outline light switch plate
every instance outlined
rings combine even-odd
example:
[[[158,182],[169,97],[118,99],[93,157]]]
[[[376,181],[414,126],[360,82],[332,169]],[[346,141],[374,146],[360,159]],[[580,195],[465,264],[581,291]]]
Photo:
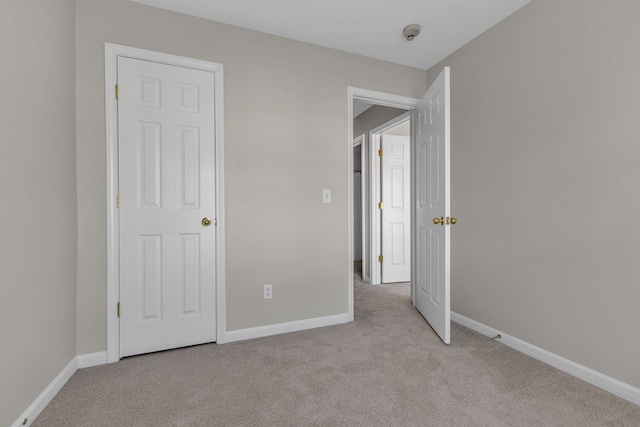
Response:
[[[323,203],[327,204],[328,203],[332,203],[331,189],[323,189],[322,191],[322,195]]]

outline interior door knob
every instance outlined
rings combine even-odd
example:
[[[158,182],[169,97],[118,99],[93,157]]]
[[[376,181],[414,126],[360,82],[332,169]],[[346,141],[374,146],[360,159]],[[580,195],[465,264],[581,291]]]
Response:
[[[457,219],[455,217],[451,217],[450,221],[451,225],[453,225],[457,223]]]
[[[439,217],[441,218],[435,218],[433,219],[433,223],[436,225],[444,225],[444,217]]]
[[[202,219],[202,225],[206,227],[210,226],[212,222],[210,218],[206,217]]]

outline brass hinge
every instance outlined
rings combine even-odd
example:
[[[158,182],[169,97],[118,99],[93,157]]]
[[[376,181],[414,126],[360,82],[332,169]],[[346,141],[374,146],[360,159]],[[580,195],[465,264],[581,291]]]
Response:
[[[380,202],[378,204],[378,209],[383,209],[383,204],[384,203]]]
[[[118,302],[117,305],[117,317],[120,317],[120,302]]]
[[[382,157],[383,155],[383,151],[384,150],[380,149],[378,151],[378,156]]]
[[[120,193],[117,193],[116,198],[116,207],[119,208],[120,208]]]
[[[378,260],[381,264],[383,261],[383,257],[381,254],[378,258]]]
[[[118,84],[115,84],[115,99],[118,100],[119,98]]]

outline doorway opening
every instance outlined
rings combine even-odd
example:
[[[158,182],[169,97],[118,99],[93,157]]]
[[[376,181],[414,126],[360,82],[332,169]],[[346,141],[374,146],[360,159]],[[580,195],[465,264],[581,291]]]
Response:
[[[387,283],[409,282],[411,278],[411,193],[410,182],[411,160],[410,154],[411,138],[411,112],[398,111],[402,114],[383,123],[369,131],[369,154],[370,172],[367,177],[370,191],[370,202],[369,217],[365,219],[370,227],[369,239],[370,249],[368,256],[370,268],[369,283],[376,285]]]
[[[354,200],[354,272],[360,276],[364,282],[380,285],[383,260],[382,227],[382,213],[379,206],[389,189],[384,185],[393,182],[393,171],[389,170],[387,174],[382,173],[383,164],[389,166],[386,160],[392,157],[384,158],[382,146],[395,138],[405,139],[407,159],[410,134],[410,113],[404,109],[373,104],[354,100],[354,115],[353,121],[354,137],[354,156],[353,160],[354,176]],[[410,195],[408,174],[405,181],[407,187],[405,191],[407,196]],[[406,213],[409,214],[409,206],[406,206]],[[406,178],[403,174],[400,178]]]
[[[348,314],[349,321],[354,321],[353,220],[353,172],[354,100],[376,105],[412,110],[413,123],[409,145],[412,162],[409,174],[411,199],[410,204],[410,221],[412,231],[410,235],[411,261],[410,286],[412,303],[446,344],[450,343],[450,274],[451,270],[450,239],[450,227],[458,222],[451,216],[450,201],[451,194],[450,175],[450,137],[451,111],[450,68],[445,66],[420,100],[348,87],[348,202]]]
[[[372,153],[377,155],[378,148],[372,147],[370,139],[370,131],[376,130],[382,133],[388,129],[376,129],[403,114],[407,115],[403,122],[410,119],[411,112],[416,106],[420,100],[413,98],[349,87],[348,92],[348,132],[349,137],[348,154],[348,198],[350,202],[348,206],[348,257],[349,262],[348,275],[348,302],[349,320],[354,321],[354,273],[356,269],[355,257],[356,247],[356,238],[359,237],[362,254],[362,278],[371,283],[372,267],[378,263],[378,258],[381,254],[375,254],[375,263],[372,262],[371,225],[372,221],[367,221],[376,210],[372,208],[374,200],[379,198],[379,192],[374,192],[372,197],[369,175],[372,169],[371,161]],[[359,154],[363,160],[360,164],[361,216],[361,222],[355,218],[357,206],[355,195],[356,190],[354,186],[356,166],[354,153]],[[362,236],[356,236],[355,228],[357,224],[362,226]],[[354,143],[358,143],[361,151],[354,151]],[[365,125],[363,119],[371,120]],[[394,124],[389,124],[388,128],[392,128]],[[375,200],[376,206],[381,200]],[[354,120],[360,116],[360,120]],[[376,187],[380,186],[379,182]]]

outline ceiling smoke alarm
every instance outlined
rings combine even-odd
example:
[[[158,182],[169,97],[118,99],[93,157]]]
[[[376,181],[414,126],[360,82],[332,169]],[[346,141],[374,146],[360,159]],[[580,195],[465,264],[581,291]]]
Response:
[[[403,31],[404,37],[409,41],[413,40],[416,37],[420,34],[420,30],[421,30],[420,26],[417,24],[413,24],[406,26]]]

